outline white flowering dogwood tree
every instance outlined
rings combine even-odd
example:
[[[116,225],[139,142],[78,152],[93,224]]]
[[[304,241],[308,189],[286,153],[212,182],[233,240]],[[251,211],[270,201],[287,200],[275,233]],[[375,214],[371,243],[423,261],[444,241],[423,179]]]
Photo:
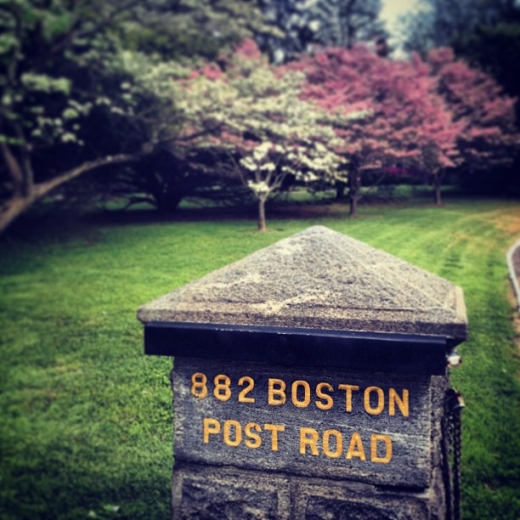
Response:
[[[258,231],[265,231],[266,227],[265,205],[270,195],[280,190],[287,175],[292,175],[296,180],[306,183],[328,180],[332,181],[345,178],[345,174],[341,169],[343,161],[339,155],[319,142],[313,142],[293,144],[276,143],[265,140],[240,159],[240,167],[238,171],[243,183],[252,191],[258,202]]]
[[[171,136],[175,113],[173,98],[165,88],[171,81],[161,83],[165,66],[175,67],[173,63],[162,64],[158,58],[146,57],[124,48],[125,29],[136,24],[145,30],[144,25],[138,23],[143,10],[162,12],[168,9],[167,0],[115,0],[111,3],[92,0],[81,2],[22,0],[0,1],[0,232],[29,207],[72,180],[94,169],[136,160],[152,151],[156,140]]]
[[[171,79],[182,75],[180,62],[191,62],[199,56],[209,57],[253,33],[282,35],[279,30],[266,24],[255,0],[52,0],[0,0],[0,232],[36,202],[59,190],[63,193],[65,184],[96,168],[109,167],[115,173],[114,165],[136,161],[155,153],[159,143],[175,137],[178,125]]]
[[[335,125],[362,116],[345,107],[333,114],[322,111],[313,103],[299,98],[302,75],[296,72],[278,69],[268,64],[252,41],[246,40],[221,67],[212,65],[191,74],[189,79],[178,81],[177,107],[184,116],[186,135],[201,134],[200,138],[186,142],[186,149],[203,148],[214,152],[215,162],[212,166],[237,177],[250,189],[258,203],[258,229],[264,232],[266,228],[265,205],[270,196],[279,190],[288,174],[302,182],[346,180],[345,160],[338,151],[344,143],[335,136]],[[210,134],[203,134],[211,129],[215,130]]]

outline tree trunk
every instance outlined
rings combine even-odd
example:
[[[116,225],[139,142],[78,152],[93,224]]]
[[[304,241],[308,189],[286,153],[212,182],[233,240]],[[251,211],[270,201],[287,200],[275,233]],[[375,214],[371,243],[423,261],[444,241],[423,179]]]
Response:
[[[360,196],[360,176],[357,171],[353,171],[349,177],[349,191],[350,209],[349,213],[351,217],[357,217],[357,209],[358,203]]]
[[[258,198],[258,231],[261,232],[265,232],[266,230],[266,224],[265,207],[266,199],[262,198]]]
[[[442,206],[441,185],[441,179],[439,174],[433,176],[434,196],[434,201],[436,206]]]
[[[336,195],[336,199],[339,200],[343,199],[345,195],[345,190],[347,186],[344,182],[340,181],[336,181],[335,185]]]
[[[357,211],[358,201],[357,197],[351,196],[350,200],[350,204],[349,215],[352,217],[356,217],[357,215]]]
[[[0,233],[2,233],[11,223],[31,206],[35,202],[36,198],[32,197],[13,196],[0,210]]]
[[[155,194],[154,196],[156,203],[158,212],[162,215],[168,216],[174,214],[178,208],[179,205],[184,198],[184,194],[174,190],[169,190],[165,193]]]

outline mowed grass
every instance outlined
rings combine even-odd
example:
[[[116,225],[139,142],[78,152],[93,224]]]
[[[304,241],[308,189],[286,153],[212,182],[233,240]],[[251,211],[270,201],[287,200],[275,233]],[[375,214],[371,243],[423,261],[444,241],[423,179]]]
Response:
[[[142,327],[135,318],[137,308],[151,299],[311,225],[320,224],[366,242],[458,284],[464,289],[470,325],[470,338],[460,349],[465,362],[453,372],[453,385],[463,393],[467,405],[463,418],[463,507],[465,519],[520,519],[520,362],[512,320],[514,316],[505,258],[506,249],[520,236],[520,204],[506,201],[449,201],[444,208],[403,206],[362,208],[360,218],[347,219],[345,206],[299,206],[295,211],[283,209],[290,216],[268,220],[269,233],[257,234],[254,220],[180,221],[173,223],[81,226],[71,233],[1,242],[0,264],[0,516],[3,520],[113,518],[144,519],[169,519],[170,489],[173,454],[171,392],[169,385],[170,360],[143,356]]]

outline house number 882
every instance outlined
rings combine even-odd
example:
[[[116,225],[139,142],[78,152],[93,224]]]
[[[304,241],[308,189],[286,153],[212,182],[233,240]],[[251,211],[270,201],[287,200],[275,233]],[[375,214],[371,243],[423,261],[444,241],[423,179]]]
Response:
[[[231,381],[227,375],[221,374],[217,374],[213,379],[213,395],[217,400],[225,402],[229,400],[232,396]],[[208,395],[208,377],[203,373],[197,372],[191,375],[191,394],[195,397],[202,399]],[[254,380],[248,376],[243,376],[238,381],[238,386],[244,387],[238,394],[238,401],[246,403],[255,403],[255,398],[247,396],[254,387]]]

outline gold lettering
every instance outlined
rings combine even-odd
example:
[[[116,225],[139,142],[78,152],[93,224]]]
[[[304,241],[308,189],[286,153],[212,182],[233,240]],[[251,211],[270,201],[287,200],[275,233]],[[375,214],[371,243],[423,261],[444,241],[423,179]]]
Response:
[[[217,435],[220,431],[220,424],[218,420],[211,418],[203,418],[203,442],[207,444],[209,441],[209,435],[212,434]]]
[[[300,427],[300,454],[306,455],[306,447],[309,446],[312,455],[317,456],[319,455],[317,444],[319,436],[317,430],[310,428]]]
[[[364,407],[366,412],[372,415],[379,415],[384,409],[384,393],[382,389],[376,386],[366,387],[364,394]],[[372,407],[371,400],[371,394],[375,392],[377,396],[377,405],[374,407]]]
[[[318,398],[324,401],[316,401],[316,405],[319,409],[324,410],[328,410],[332,408],[333,404],[333,400],[331,396],[325,393],[323,393],[322,389],[325,388],[330,392],[333,392],[333,387],[328,383],[324,382],[320,382],[316,387],[316,394]]]
[[[390,462],[392,458],[393,452],[393,448],[391,439],[387,435],[371,434],[371,461],[377,463],[381,463],[386,464]],[[378,456],[378,441],[384,442],[385,446],[385,454],[382,458]]]
[[[192,386],[191,384],[191,394],[196,397],[201,399],[207,396],[208,391],[207,386],[207,378],[205,374],[196,372],[191,377]]]
[[[310,402],[310,387],[309,383],[303,380],[297,380],[293,382],[291,389],[291,397],[293,405],[299,408],[305,408],[309,406]],[[304,398],[300,401],[298,398],[298,388],[303,386],[304,394]]]
[[[226,420],[224,424],[223,435],[223,439],[225,444],[229,446],[234,447],[238,446],[241,442],[242,438],[242,430],[241,425],[238,421],[234,420]],[[234,439],[231,438],[231,427],[234,427],[235,430]]]
[[[269,378],[268,383],[268,404],[273,406],[282,405],[286,402],[286,396],[285,392],[286,386],[285,382],[282,380],[273,378]]]
[[[338,388],[341,390],[345,390],[346,394],[346,409],[345,407],[346,412],[351,412],[352,410],[352,392],[355,391],[359,391],[359,386],[355,385],[340,384]]]
[[[255,399],[251,397],[246,397],[249,392],[254,388],[254,380],[248,376],[244,376],[239,379],[238,384],[239,386],[248,385],[244,389],[239,392],[239,396],[238,398],[239,402],[248,403],[254,403]]]
[[[221,401],[227,401],[230,399],[231,395],[230,382],[231,384],[230,378],[226,375],[222,374],[218,374],[214,379],[214,394],[215,398]]]
[[[397,392],[394,388],[390,388],[389,393],[389,416],[395,416],[395,404],[397,403],[399,409],[401,413],[404,417],[409,417],[409,392],[407,389],[403,389],[401,398]]]
[[[343,450],[343,440],[342,435],[339,431],[334,429],[330,429],[325,431],[323,435],[323,451],[325,455],[331,458],[339,458]],[[335,449],[333,452],[330,448],[330,439],[331,435],[335,437]]]
[[[253,429],[257,432],[261,432],[261,427],[255,423],[248,423],[244,428],[244,433],[248,438],[244,442],[247,447],[256,449],[260,447],[262,443],[261,437],[256,432],[252,431]]]
[[[360,434],[355,431],[352,436],[348,450],[346,455],[346,459],[351,459],[354,457],[356,457],[363,461],[366,461],[366,457]]]
[[[271,447],[272,451],[278,451],[278,432],[282,432],[285,431],[285,426],[283,425],[268,424],[264,424],[264,428],[266,431],[270,431],[272,432],[271,441]]]

